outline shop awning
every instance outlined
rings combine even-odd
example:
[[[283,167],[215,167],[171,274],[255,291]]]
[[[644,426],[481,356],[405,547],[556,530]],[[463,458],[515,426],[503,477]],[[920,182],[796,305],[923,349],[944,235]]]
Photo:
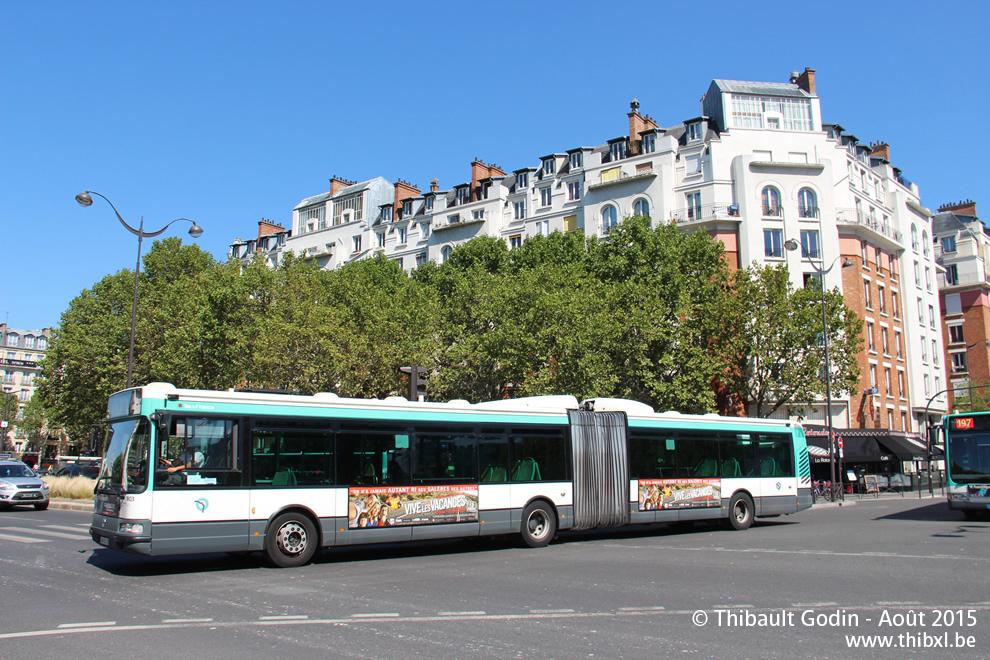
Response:
[[[899,435],[889,434],[885,437],[879,438],[878,440],[888,452],[894,454],[900,461],[923,460],[928,460],[928,451],[926,446],[920,440],[904,435]]]

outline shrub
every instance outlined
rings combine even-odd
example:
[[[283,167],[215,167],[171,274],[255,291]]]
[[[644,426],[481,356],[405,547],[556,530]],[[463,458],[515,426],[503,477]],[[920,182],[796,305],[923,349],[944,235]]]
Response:
[[[94,499],[95,480],[85,477],[80,476],[74,477],[64,477],[66,476],[54,477],[47,476],[42,479],[49,484],[50,490],[50,497],[55,498],[75,499],[90,500]]]

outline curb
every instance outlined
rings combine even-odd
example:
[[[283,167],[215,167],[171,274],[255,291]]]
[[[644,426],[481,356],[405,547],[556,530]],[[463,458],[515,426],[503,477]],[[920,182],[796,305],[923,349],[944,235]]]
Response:
[[[90,500],[57,499],[53,498],[49,502],[49,508],[58,509],[79,511],[92,512],[94,507],[94,502]]]

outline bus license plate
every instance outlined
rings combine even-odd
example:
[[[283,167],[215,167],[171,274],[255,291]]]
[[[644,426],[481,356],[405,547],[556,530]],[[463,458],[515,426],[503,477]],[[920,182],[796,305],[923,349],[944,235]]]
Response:
[[[108,546],[108,539],[109,538],[100,536],[99,538],[98,536],[98,542],[99,544],[104,546]]]

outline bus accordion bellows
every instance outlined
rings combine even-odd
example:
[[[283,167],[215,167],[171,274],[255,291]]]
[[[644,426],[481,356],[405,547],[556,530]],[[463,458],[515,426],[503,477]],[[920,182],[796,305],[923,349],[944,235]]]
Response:
[[[546,546],[560,530],[578,530],[653,523],[720,519],[734,529],[747,529],[755,518],[794,513],[812,506],[810,468],[802,425],[786,421],[655,412],[643,403],[618,399],[593,399],[580,403],[572,396],[542,396],[473,404],[459,400],[443,403],[341,398],[333,394],[294,395],[253,392],[184,390],[161,382],[112,394],[99,438],[104,459],[97,485],[91,536],[101,546],[142,555],[260,551],[277,567],[307,564],[321,547],[517,533],[528,547]]]
[[[947,495],[949,509],[962,511],[967,518],[990,514],[990,412],[975,412],[945,415],[940,426],[944,436]],[[930,445],[937,444],[932,438]]]

